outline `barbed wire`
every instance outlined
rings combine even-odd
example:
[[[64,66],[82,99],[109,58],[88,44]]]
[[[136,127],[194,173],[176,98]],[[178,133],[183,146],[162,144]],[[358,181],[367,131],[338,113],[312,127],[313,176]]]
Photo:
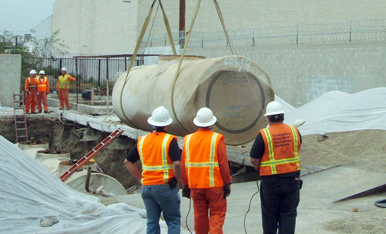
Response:
[[[270,45],[321,44],[346,43],[349,42],[353,43],[364,42],[375,42],[386,41],[386,19],[375,19],[373,20],[351,21],[331,23],[321,24],[309,24],[270,28],[248,28],[244,29],[228,30],[230,38],[235,46],[266,46]],[[189,47],[227,47],[228,45],[224,32],[197,32],[193,31],[191,35],[189,43]],[[148,44],[152,47],[163,46],[171,46],[166,33],[152,35]],[[178,45],[180,39],[180,32],[174,32],[173,37],[174,43]]]

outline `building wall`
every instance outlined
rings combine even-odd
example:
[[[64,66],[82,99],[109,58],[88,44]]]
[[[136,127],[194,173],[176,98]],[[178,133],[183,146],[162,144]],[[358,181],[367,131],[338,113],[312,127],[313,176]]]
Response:
[[[13,92],[20,95],[20,91],[21,83],[20,85],[21,69],[21,55],[5,54],[0,54],[0,77],[2,77],[0,80],[0,101],[1,105],[6,106],[13,107]]]
[[[382,18],[386,18],[386,12],[382,9],[386,7],[386,1],[380,0],[315,0],[311,1],[303,0],[236,0],[218,0],[218,1],[227,29],[253,28],[276,27],[289,26],[302,24],[329,23],[354,20],[361,20]],[[212,0],[202,0],[193,30],[202,31],[221,31],[222,29],[216,9]],[[169,0],[162,2],[169,18],[173,31],[178,31],[179,0]],[[191,23],[196,6],[198,1],[190,1],[186,0],[186,29],[188,29]],[[140,7],[140,22],[144,21],[145,15],[150,7],[152,0],[141,0]],[[161,10],[159,10],[158,16],[154,27],[156,32],[164,32]]]
[[[70,47],[69,52],[74,53],[87,54],[91,53],[106,54],[118,54],[127,53],[134,48],[137,35],[135,29],[137,25],[137,4],[135,0],[130,3],[125,3],[121,1],[81,0],[83,1],[73,0],[58,0],[54,3],[53,12],[53,31],[60,30],[58,37],[63,40],[66,45]]]
[[[351,93],[357,92],[372,88],[381,87],[386,86],[386,42],[378,43],[352,43],[320,45],[299,45],[255,47],[239,47],[235,48],[237,54],[241,56],[245,56],[250,58],[257,62],[268,74],[272,82],[275,94],[282,98],[293,106],[298,107],[312,100],[329,91],[336,90]],[[191,48],[187,50],[187,54],[200,55],[207,57],[218,57],[232,54],[228,48]]]
[[[51,37],[52,33],[52,16],[49,16],[44,20],[39,23],[34,29],[36,31],[32,34],[38,39],[42,39]]]
[[[116,1],[86,0],[58,0],[54,3],[53,14],[53,31],[60,29],[59,38],[64,40],[70,48],[70,53],[87,53],[110,54],[133,53],[138,37],[153,0],[132,0],[125,4],[122,0]],[[382,0],[315,0],[311,1],[299,0],[217,0],[222,11],[227,29],[255,28],[291,26],[301,24],[328,23],[355,20],[386,18],[386,1]],[[215,7],[212,0],[202,0],[199,12],[195,22],[194,31],[211,32],[221,31],[222,29]],[[179,28],[179,0],[162,1],[173,32],[177,32]],[[151,18],[144,41],[148,38],[149,30],[152,34],[166,32],[161,10],[156,3],[153,10],[153,15],[156,19]],[[189,28],[196,5],[198,1],[186,1],[186,29]],[[140,52],[144,51],[143,47]]]

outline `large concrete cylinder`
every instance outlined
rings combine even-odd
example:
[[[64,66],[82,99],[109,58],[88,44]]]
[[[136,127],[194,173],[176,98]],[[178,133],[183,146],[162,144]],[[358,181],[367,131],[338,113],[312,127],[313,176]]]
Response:
[[[230,56],[206,59],[198,56],[187,56],[182,63],[178,77],[175,79],[176,72],[180,56],[160,56],[158,64],[133,67],[128,76],[126,71],[117,81],[114,87],[112,99],[115,112],[123,122],[134,128],[151,131],[151,127],[147,122],[147,118],[151,116],[152,111],[159,106],[165,106],[169,111],[174,121],[168,129],[169,133],[181,136],[194,132],[199,128],[192,124],[198,110],[203,107],[207,107],[211,109],[218,120],[212,129],[224,135],[226,145],[239,145],[252,141],[256,136],[259,130],[267,125],[264,115],[265,107],[269,102],[275,100],[271,82],[266,72],[254,61],[245,57]]]

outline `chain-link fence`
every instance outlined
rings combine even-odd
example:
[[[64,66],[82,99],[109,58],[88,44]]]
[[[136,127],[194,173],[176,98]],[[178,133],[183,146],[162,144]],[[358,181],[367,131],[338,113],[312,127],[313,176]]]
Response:
[[[309,44],[325,44],[353,42],[369,42],[386,41],[386,19],[379,19],[375,20],[352,21],[324,24],[316,24],[298,25],[285,27],[269,28],[256,28],[233,30],[228,30],[231,42],[235,46],[261,46],[280,45]],[[209,47],[226,47],[228,44],[224,32],[197,32],[193,31],[191,34],[188,47],[202,48]],[[166,33],[163,34],[154,34],[149,37],[147,41],[142,42],[143,45],[151,46],[170,46],[168,37]],[[172,37],[176,46],[181,40],[179,32],[174,32]]]

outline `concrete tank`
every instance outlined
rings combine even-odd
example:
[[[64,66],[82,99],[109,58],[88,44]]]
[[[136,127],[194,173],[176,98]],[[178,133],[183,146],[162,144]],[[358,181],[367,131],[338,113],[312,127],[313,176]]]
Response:
[[[112,97],[115,112],[124,123],[134,128],[151,131],[151,126],[147,123],[147,119],[155,108],[162,105],[168,109],[174,122],[168,129],[169,133],[181,136],[194,132],[198,129],[193,123],[193,119],[200,108],[209,107],[218,119],[213,129],[215,131],[221,133],[225,136],[225,143],[229,145],[240,145],[254,140],[259,130],[267,125],[264,115],[265,107],[269,102],[274,100],[274,93],[271,82],[266,72],[254,61],[245,57],[228,56],[217,58],[206,58],[195,56],[187,56],[182,63],[179,75],[175,81],[175,76],[180,56],[160,56],[158,64],[133,67],[126,81],[127,72],[123,73],[115,84]]]

